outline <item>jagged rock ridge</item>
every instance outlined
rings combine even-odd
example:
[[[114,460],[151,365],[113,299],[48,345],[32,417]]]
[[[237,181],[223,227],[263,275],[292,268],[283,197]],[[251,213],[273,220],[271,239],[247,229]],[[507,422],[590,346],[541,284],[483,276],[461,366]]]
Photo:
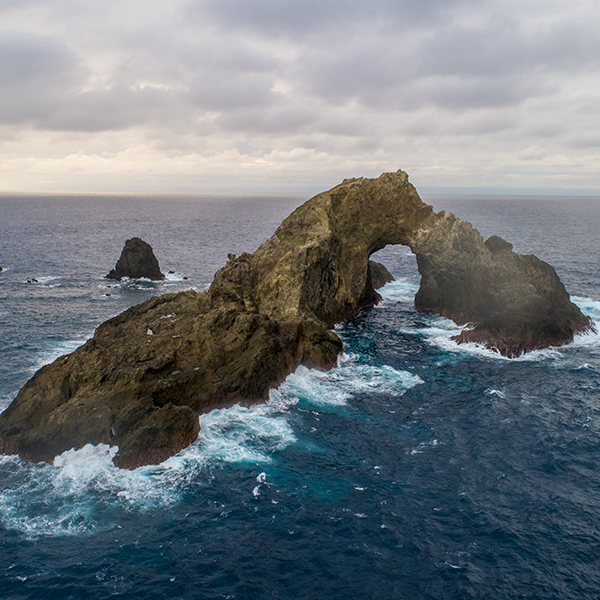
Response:
[[[109,279],[120,280],[126,277],[134,279],[146,278],[155,281],[165,280],[165,276],[160,269],[159,263],[150,244],[137,237],[127,239],[120,257],[115,266],[105,277]]]
[[[234,255],[216,275],[209,291],[201,293],[190,291],[153,298],[102,324],[85,345],[39,370],[0,417],[0,452],[20,454],[24,459],[49,461],[66,449],[100,442],[120,446],[113,462],[126,469],[162,461],[194,441],[199,433],[198,414],[220,407],[266,400],[269,392],[300,364],[326,369],[335,365],[343,344],[330,327],[380,300],[372,282],[378,268],[369,264],[369,256],[389,244],[407,244],[415,254],[422,279],[415,301],[417,308],[445,315],[460,323],[472,323],[457,341],[477,341],[510,357],[543,346],[569,343],[575,333],[591,328],[591,321],[574,306],[552,267],[532,256],[517,256],[506,241],[494,237],[485,242],[472,225],[423,203],[401,170],[375,179],[351,179],[311,199],[286,218],[272,237],[251,254]]]

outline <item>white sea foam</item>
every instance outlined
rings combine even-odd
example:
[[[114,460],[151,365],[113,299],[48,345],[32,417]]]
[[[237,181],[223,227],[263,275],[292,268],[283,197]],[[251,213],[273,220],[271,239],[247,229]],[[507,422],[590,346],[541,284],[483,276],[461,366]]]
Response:
[[[264,463],[270,462],[272,453],[296,441],[294,433],[284,414],[279,414],[278,394],[274,393],[275,399],[267,404],[250,407],[235,406],[229,409],[216,410],[200,417],[202,431],[201,440],[197,445],[196,449],[199,454],[223,461],[232,462]]]
[[[600,346],[600,301],[595,300],[583,297],[572,296],[571,299],[580,309],[583,313],[591,318],[597,332],[589,332],[577,335],[574,340],[573,344],[578,347],[595,347]]]
[[[92,332],[88,337],[72,340],[66,340],[55,345],[50,349],[40,352],[35,363],[31,367],[30,372],[35,372],[43,366],[52,362],[61,356],[69,354],[85,343],[92,335]]]
[[[60,281],[61,277],[59,276],[39,276],[34,278],[30,278],[22,283],[37,285],[43,287],[49,288],[53,288],[58,287],[62,285]]]
[[[237,406],[227,409],[217,409],[200,417],[201,431],[197,442],[159,465],[144,466],[133,471],[123,470],[114,466],[112,459],[118,449],[101,444],[68,451],[56,457],[53,464],[31,464],[14,456],[0,457],[0,466],[7,475],[0,493],[0,519],[6,527],[33,538],[43,535],[71,535],[114,526],[114,519],[106,514],[116,508],[141,511],[168,506],[179,501],[190,485],[202,485],[213,477],[212,466],[225,463],[270,464],[273,454],[296,442],[296,436],[289,421],[290,409],[300,401],[321,405],[345,403],[353,394],[363,392],[400,395],[408,388],[421,383],[421,378],[404,371],[361,364],[357,355],[342,356],[339,367],[326,373],[302,368],[292,375],[276,390],[271,391],[269,402],[249,407]],[[253,492],[260,496],[262,486],[267,485],[265,471],[260,469]]]
[[[460,334],[464,327],[459,326],[449,319],[434,315],[428,315],[428,326],[401,330],[403,333],[421,335],[430,343],[452,354],[488,358],[499,360],[535,361],[544,360],[554,360],[565,356],[560,348],[551,347],[526,353],[515,359],[508,359],[495,351],[474,343],[457,344],[452,338]],[[583,313],[591,317],[597,332],[590,332],[575,336],[573,345],[578,347],[587,346],[600,346],[600,301],[584,297],[572,296],[571,300],[580,308]],[[385,301],[379,306],[385,307],[387,302],[397,302],[405,304],[412,304],[419,285],[412,280],[401,278],[384,286],[379,292]]]
[[[59,276],[43,276],[37,278],[38,282],[43,285],[48,285],[62,278]]]
[[[0,413],[4,411],[12,401],[13,400],[15,396],[13,395],[8,395],[4,396],[0,396]]]
[[[588,298],[575,296],[571,296],[571,301],[578,306],[583,313],[589,316],[596,322],[600,322],[600,301],[595,300]]]
[[[178,286],[178,289],[182,289],[181,284],[190,283],[189,279],[185,276],[179,273],[167,273],[164,280],[152,280],[148,278],[134,278],[124,277],[120,280],[114,280],[102,278],[102,282],[98,283],[98,287],[102,289],[106,289],[110,288],[120,290],[137,290],[150,291],[154,290],[158,293],[166,288]]]
[[[304,367],[300,367],[288,377],[280,389],[285,393],[296,396],[301,400],[313,404],[323,406],[329,405],[338,406],[346,404],[355,394],[366,393],[383,393],[394,396],[401,396],[408,389],[423,382],[421,378],[406,371],[397,370],[387,365],[379,367],[360,363],[358,355],[350,354],[341,356],[338,368],[327,371],[310,370]]]
[[[167,506],[179,499],[187,477],[185,473],[166,465],[142,467],[133,471],[122,470],[114,466],[111,459],[119,449],[102,444],[95,446],[89,444],[79,450],[70,450],[56,457],[53,465],[28,463],[15,456],[0,456],[0,468],[12,474],[4,477],[8,480],[8,485],[0,491],[0,519],[7,528],[17,530],[29,537],[44,535],[69,535],[82,533],[100,528],[114,526],[108,521],[102,521],[103,514],[112,504],[144,510],[156,507]]]
[[[399,278],[398,280],[388,283],[380,289],[378,290],[384,301],[384,302],[378,306],[385,306],[385,300],[388,301],[413,304],[415,295],[419,288],[419,284],[406,278]]]
[[[428,343],[452,354],[459,354],[490,357],[508,361],[498,353],[473,343],[458,345],[452,338],[460,334],[464,327],[459,326],[449,319],[435,315],[428,315],[425,317],[428,322],[427,326],[401,329],[400,331],[406,334],[423,336]],[[402,278],[384,285],[379,291],[384,301],[380,306],[385,307],[388,302],[395,302],[413,305],[415,295],[419,287],[419,283],[406,278]]]
[[[177,282],[184,281],[184,275],[176,272],[173,273],[169,272],[165,274],[165,280],[171,282]]]
[[[467,343],[459,344],[452,338],[460,334],[464,327],[457,325],[449,319],[435,315],[427,315],[428,326],[423,327],[407,328],[400,330],[406,334],[423,336],[429,343],[451,354],[487,358],[498,360],[512,361],[535,362],[542,360],[556,360],[564,357],[564,352],[570,346],[558,347],[550,347],[525,353],[518,358],[507,358],[495,351],[474,343]],[[585,298],[572,297],[572,301],[579,306],[583,313],[591,317],[598,332],[589,332],[575,336],[572,346],[600,346],[600,314],[600,302]]]
[[[78,451],[70,450],[56,457],[53,465],[28,463],[15,456],[0,456],[0,469],[13,471],[0,493],[0,519],[7,528],[17,530],[29,537],[44,535],[73,535],[113,525],[102,515],[113,505],[129,510],[147,510],[171,505],[181,498],[190,482],[201,484],[211,478],[209,466],[226,462],[249,463],[269,463],[273,453],[294,442],[296,438],[282,411],[290,401],[277,396],[272,402],[248,408],[236,406],[226,410],[216,410],[201,417],[202,430],[198,440],[180,453],[158,465],[145,466],[131,471],[116,468],[111,460],[119,449],[102,444],[97,446],[87,445]],[[262,472],[257,479],[260,485],[265,483],[266,475]]]
[[[515,358],[507,358],[496,351],[474,343],[465,343],[459,344],[452,338],[460,334],[464,327],[458,326],[452,321],[443,317],[428,315],[431,326],[423,328],[402,330],[406,333],[421,335],[431,344],[451,354],[483,358],[504,361],[536,362],[541,360],[556,359],[563,356],[559,348],[551,347],[532,351]]]
[[[434,439],[429,441],[421,443],[415,448],[408,451],[411,455],[421,454],[431,448],[436,447],[443,444],[438,439]]]

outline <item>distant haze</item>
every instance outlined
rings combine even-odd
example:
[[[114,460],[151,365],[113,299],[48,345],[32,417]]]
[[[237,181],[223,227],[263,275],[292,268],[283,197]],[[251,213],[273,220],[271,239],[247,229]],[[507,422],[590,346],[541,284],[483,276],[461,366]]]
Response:
[[[600,193],[600,13],[598,0],[149,0],[0,0],[0,191],[134,191],[147,192],[316,193],[347,177],[379,175],[382,171],[406,170],[419,190],[434,192]]]

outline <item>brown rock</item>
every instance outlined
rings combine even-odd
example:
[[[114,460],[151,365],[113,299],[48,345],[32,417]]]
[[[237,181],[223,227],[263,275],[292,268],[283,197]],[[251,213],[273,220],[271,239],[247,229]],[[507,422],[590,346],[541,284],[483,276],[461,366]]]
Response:
[[[368,267],[368,277],[370,277],[372,285],[375,290],[379,289],[388,283],[395,281],[395,279],[383,264],[375,261],[369,260]]]
[[[26,459],[50,461],[62,451],[102,442],[120,446],[114,462],[125,469],[161,461],[193,442],[199,432],[198,414],[220,407],[259,402],[300,364],[326,369],[335,365],[343,344],[330,327],[380,300],[374,286],[382,281],[368,257],[388,244],[407,244],[416,255],[422,281],[415,299],[416,308],[441,314],[473,326],[457,337],[459,342],[475,341],[509,356],[545,346],[568,343],[575,333],[591,328],[591,323],[572,302],[552,267],[532,256],[519,256],[500,238],[484,241],[471,225],[423,203],[402,171],[371,179],[351,179],[309,200],[285,219],[274,235],[252,254],[234,255],[216,275],[208,293],[189,291],[155,297],[102,324],[85,345],[39,370],[0,417],[0,452],[18,453]]]

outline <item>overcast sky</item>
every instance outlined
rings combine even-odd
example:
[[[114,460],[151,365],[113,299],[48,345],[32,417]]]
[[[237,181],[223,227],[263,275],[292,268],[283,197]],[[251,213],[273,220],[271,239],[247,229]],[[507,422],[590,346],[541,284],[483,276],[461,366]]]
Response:
[[[0,190],[198,192],[319,192],[347,177],[379,175],[382,171],[406,170],[419,191],[514,190],[536,192],[574,190],[600,194],[600,4],[595,0],[181,0],[0,0]]]

